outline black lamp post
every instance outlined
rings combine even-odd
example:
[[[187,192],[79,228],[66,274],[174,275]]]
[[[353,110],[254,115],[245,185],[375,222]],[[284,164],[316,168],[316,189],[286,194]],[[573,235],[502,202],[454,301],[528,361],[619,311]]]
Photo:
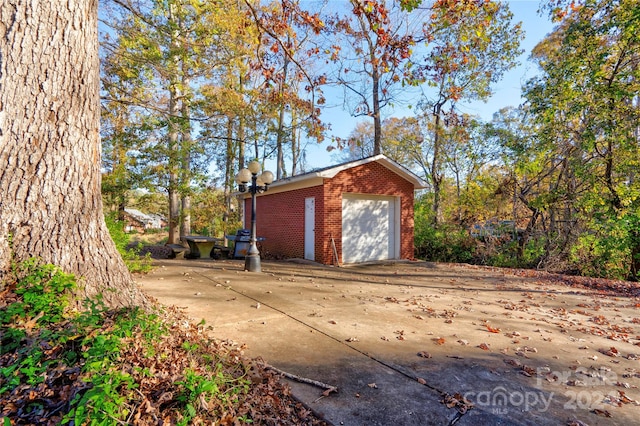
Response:
[[[273,173],[269,171],[264,171],[259,175],[257,174],[261,171],[261,166],[259,162],[254,160],[249,163],[247,168],[243,168],[236,176],[236,182],[238,183],[240,192],[250,192],[252,198],[251,221],[251,226],[250,247],[245,258],[245,270],[252,272],[261,272],[260,255],[257,245],[256,226],[256,194],[267,191],[268,187],[273,181]]]

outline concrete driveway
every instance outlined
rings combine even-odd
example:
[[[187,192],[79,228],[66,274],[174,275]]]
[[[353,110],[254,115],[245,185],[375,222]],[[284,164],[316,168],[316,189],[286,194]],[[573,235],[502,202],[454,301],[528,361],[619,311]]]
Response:
[[[152,273],[137,278],[142,288],[162,303],[186,308],[186,313],[196,321],[205,320],[215,337],[246,344],[245,355],[260,359],[285,372],[338,387],[338,391],[323,397],[321,387],[287,380],[295,396],[333,425],[566,425],[627,425],[640,423],[640,298],[635,290],[616,293],[570,286],[531,274],[508,270],[415,262],[397,262],[336,268],[305,262],[262,262],[263,273],[245,273],[243,260],[160,260]]]

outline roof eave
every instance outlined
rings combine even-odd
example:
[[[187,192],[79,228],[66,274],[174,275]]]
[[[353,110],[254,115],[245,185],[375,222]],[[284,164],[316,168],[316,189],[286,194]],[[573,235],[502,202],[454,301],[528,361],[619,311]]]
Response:
[[[394,172],[413,184],[415,190],[427,188],[427,183],[409,170],[382,154],[346,163],[318,171],[295,176],[282,180],[274,181],[269,187],[269,193],[274,193],[322,185],[324,179],[330,179],[334,177],[339,173],[345,170],[372,162],[377,162]],[[237,192],[232,195],[242,196],[246,197],[251,194]]]

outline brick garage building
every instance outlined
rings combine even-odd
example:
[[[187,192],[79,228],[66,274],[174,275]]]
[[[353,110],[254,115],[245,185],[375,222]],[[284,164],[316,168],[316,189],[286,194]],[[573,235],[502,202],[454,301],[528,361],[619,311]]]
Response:
[[[359,160],[276,181],[270,186],[268,191],[257,196],[257,235],[266,238],[261,247],[261,254],[281,258],[302,258],[326,264],[356,263],[392,259],[413,259],[414,247],[414,190],[426,187],[424,181],[402,166],[383,155],[378,155]],[[244,199],[244,222],[247,229],[251,227],[251,197],[246,193],[241,195]]]

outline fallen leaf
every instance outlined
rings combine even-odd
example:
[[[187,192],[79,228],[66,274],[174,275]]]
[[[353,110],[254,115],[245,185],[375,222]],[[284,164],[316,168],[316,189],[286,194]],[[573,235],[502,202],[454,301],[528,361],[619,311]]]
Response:
[[[425,385],[427,384],[426,380],[422,378],[417,378],[417,380],[420,384]]]
[[[608,349],[600,349],[599,352],[608,356],[612,357],[616,357],[620,356],[619,352],[615,347],[611,347]]]
[[[619,396],[619,401],[624,404],[632,403],[636,403],[637,405],[637,401],[633,400],[626,396],[625,392],[618,390]]]
[[[417,353],[418,356],[424,358],[430,358],[432,357],[430,353],[425,351],[421,351]]]
[[[439,345],[443,345],[446,341],[444,338],[440,337],[441,338],[436,338],[432,339],[435,343],[435,344]]]
[[[522,365],[521,369],[521,373],[527,376],[528,377],[536,376],[537,374],[537,370],[532,367],[526,365]]]
[[[606,410],[594,409],[592,412],[597,415],[604,417],[608,417],[608,418],[612,417],[611,413]]]
[[[490,326],[489,324],[485,324],[485,325],[487,329],[490,333],[499,333],[502,331],[498,328],[495,328]]]
[[[485,343],[481,343],[481,344],[477,346],[479,348],[486,351],[490,350],[490,349],[489,345]]]
[[[440,402],[444,404],[447,408],[451,408],[455,407],[461,414],[465,413],[474,406],[473,403],[468,400],[463,396],[459,393],[453,394],[455,395],[444,394],[443,398]]]
[[[504,359],[503,361],[508,364],[518,368],[522,366],[521,362],[516,359]]]
[[[376,384],[377,383],[372,383],[368,384],[368,387],[375,389],[377,389],[378,388]]]

